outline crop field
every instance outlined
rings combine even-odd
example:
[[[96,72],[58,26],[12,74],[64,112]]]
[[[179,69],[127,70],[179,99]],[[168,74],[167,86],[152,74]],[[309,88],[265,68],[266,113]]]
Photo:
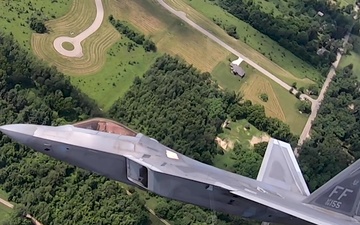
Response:
[[[176,18],[163,8],[154,0],[141,0],[137,1],[125,0],[116,0],[111,2],[114,11],[113,13],[114,17],[121,20],[125,20],[132,24],[136,29],[145,34],[150,36],[155,43],[159,51],[168,53],[174,55],[178,55],[186,60],[189,64],[193,64],[194,66],[202,71],[206,71],[210,72],[217,64],[228,56],[229,52],[197,31],[182,22],[180,19]]]
[[[114,29],[107,19],[110,13],[109,1],[104,1],[104,7],[105,13],[104,20],[101,27],[92,35],[85,39],[82,43],[84,56],[80,58],[71,58],[63,56],[57,52],[53,46],[53,41],[60,36],[68,36],[72,37],[77,35],[89,27],[94,21],[96,14],[95,2],[93,1],[74,0],[74,3],[70,11],[64,16],[60,18],[46,22],[46,26],[51,30],[48,34],[33,34],[31,41],[31,44],[33,51],[38,57],[55,66],[63,73],[71,75],[81,75],[94,74],[102,69],[106,60],[106,53],[110,46],[114,44],[120,37],[119,32]]]
[[[252,60],[290,85],[296,81],[299,87],[303,86],[306,87],[310,84],[323,82],[320,72],[309,64],[303,61],[287,50],[282,47],[277,43],[259,32],[246,23],[229,14],[208,0],[202,1],[178,0],[165,0],[171,5],[177,9],[186,12],[187,16],[201,26],[217,36],[222,40]],[[236,25],[240,41],[231,37],[221,28],[214,23],[212,19],[216,19],[214,18],[221,20],[224,25]]]
[[[229,91],[241,92],[245,99],[251,100],[254,103],[263,105],[267,116],[277,118],[288,124],[289,124],[291,131],[295,134],[300,135],[302,130],[305,125],[308,116],[299,113],[296,104],[299,100],[297,99],[286,90],[267,77],[263,75],[243,61],[240,66],[245,70],[246,74],[244,78],[241,78],[232,74],[227,61],[223,61],[215,68],[211,74],[221,88],[231,90]],[[265,92],[268,96],[268,101],[266,102],[262,101],[259,96]]]

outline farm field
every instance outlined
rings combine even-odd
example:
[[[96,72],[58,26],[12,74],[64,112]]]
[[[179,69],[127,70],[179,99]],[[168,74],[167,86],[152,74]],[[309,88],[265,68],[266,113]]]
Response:
[[[126,92],[132,84],[135,76],[142,76],[156,59],[159,53],[145,53],[144,49],[140,46],[136,47],[133,51],[127,52],[127,44],[129,39],[124,37],[109,49],[106,55],[106,61],[102,70],[94,74],[83,76],[71,76],[72,83],[77,86],[90,97],[94,99],[103,110],[108,110],[116,100]]]
[[[53,41],[60,36],[68,36],[73,37],[79,34],[88,28],[93,22],[96,16],[96,9],[94,1],[87,1],[75,0],[71,9],[64,17],[48,21],[45,24],[51,32],[44,34],[32,34],[31,45],[35,55],[58,68],[63,73],[71,75],[82,75],[93,74],[100,71],[104,66],[106,59],[106,53],[109,47],[113,45],[120,37],[119,32],[115,30],[107,19],[110,14],[110,9],[109,1],[104,1],[104,12],[105,10],[104,20],[100,28],[92,35],[91,35],[82,42],[84,56],[80,58],[73,58],[65,57],[58,53],[53,46]]]
[[[296,105],[299,100],[273,81],[257,71],[244,62],[242,62],[240,66],[244,69],[246,73],[245,77],[241,79],[238,77],[233,75],[229,68],[228,61],[223,61],[213,70],[212,75],[221,88],[230,90],[231,91],[240,92],[244,95],[244,99],[250,100],[254,103],[263,105],[267,116],[278,118],[289,125],[291,130],[295,134],[300,135],[307,119],[307,115],[300,114]],[[266,93],[269,99],[267,102],[263,102],[259,97],[261,93]]]
[[[72,0],[68,0],[46,1],[42,0],[20,1],[7,1],[3,0],[5,1],[0,1],[0,23],[1,31],[9,34],[11,33],[20,44],[26,49],[30,50],[30,42],[33,31],[30,28],[26,21],[28,17],[37,12],[41,11],[41,17],[47,19],[54,19],[62,16],[66,14],[70,9],[72,5]]]
[[[116,19],[124,20],[129,22],[134,27],[142,33],[151,37],[160,52],[167,53],[174,55],[178,55],[186,60],[189,64],[193,64],[194,66],[202,71],[206,71],[210,72],[217,64],[219,62],[226,58],[230,53],[209,39],[174,16],[157,4],[156,0],[141,0],[137,1],[125,0],[124,1],[117,0],[111,1],[112,7],[114,10],[113,14]]]
[[[207,0],[203,1],[177,0],[167,0],[168,3],[177,9],[186,12],[188,17],[212,33],[216,35],[225,42],[233,47],[246,56],[251,59],[270,72],[276,75],[285,82],[291,85],[293,82],[297,82],[297,85],[306,87],[310,84],[315,83],[322,83],[324,79],[316,69],[307,63],[306,63],[273,41],[268,37],[262,34],[243,21],[239,20]],[[225,31],[213,22],[213,18],[221,20],[224,24],[236,26],[240,40],[237,40],[227,35]]]

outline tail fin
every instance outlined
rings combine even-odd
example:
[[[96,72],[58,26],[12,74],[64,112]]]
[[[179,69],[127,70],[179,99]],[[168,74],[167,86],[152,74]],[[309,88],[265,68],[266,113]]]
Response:
[[[310,193],[304,179],[301,171],[295,157],[290,144],[274,139],[270,139],[263,159],[262,164],[257,177],[257,180],[262,181],[269,184],[306,196],[310,196]]]
[[[350,216],[360,216],[360,211],[359,206],[360,197],[359,193],[360,187],[360,160],[357,161],[341,172],[317,190],[304,200],[304,204],[305,203],[317,206],[325,209],[344,214]]]

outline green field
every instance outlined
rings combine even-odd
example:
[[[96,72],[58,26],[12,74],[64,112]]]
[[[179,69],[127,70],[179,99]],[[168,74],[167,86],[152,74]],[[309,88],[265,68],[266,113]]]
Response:
[[[287,50],[282,47],[276,42],[256,30],[249,25],[226,12],[225,11],[208,0],[202,1],[180,0],[166,0],[169,4],[178,9],[186,12],[188,17],[212,33],[216,35],[222,40],[236,49],[243,54],[257,63],[265,69],[276,75],[281,79],[290,85],[294,82],[296,82],[301,86],[306,86],[314,82],[321,83],[323,82],[320,72],[309,64],[303,61]],[[212,21],[213,18],[221,20],[223,24],[236,26],[240,40],[236,40],[229,35]]]
[[[11,209],[0,203],[0,224],[1,224],[6,221],[9,217],[11,212]],[[5,199],[3,200],[7,200],[8,198],[8,194],[2,190],[0,188],[0,198]]]
[[[255,127],[253,125],[249,124],[247,120],[243,119],[244,120],[235,121],[231,121],[229,125],[227,127],[229,128],[224,128],[223,130],[224,132],[218,135],[222,140],[233,142],[233,143],[237,142],[243,145],[244,146],[251,147],[250,142],[250,141],[254,136],[256,137],[260,137],[266,133],[260,131]],[[245,129],[246,126],[250,126],[250,129]]]
[[[0,224],[4,224],[2,223],[4,222],[10,217],[11,209],[0,203]]]
[[[299,100],[282,87],[267,77],[257,71],[244,62],[242,62],[240,66],[246,71],[246,75],[242,79],[236,76],[234,76],[230,70],[228,61],[223,61],[216,66],[211,74],[221,88],[230,90],[231,91],[240,92],[244,95],[244,99],[250,100],[254,103],[263,105],[267,116],[278,118],[290,126],[291,131],[295,134],[300,135],[307,120],[307,115],[300,114],[296,106],[296,105]],[[263,102],[259,97],[260,93],[265,93],[269,96],[269,100],[267,102]]]
[[[32,31],[26,21],[33,13],[41,11],[41,17],[46,19],[50,19],[57,18],[66,14],[70,9],[72,4],[72,0],[59,0],[55,1],[45,0],[18,1],[8,1],[2,0],[0,3],[0,10],[1,14],[0,19],[0,29],[6,33],[12,33],[17,41],[24,47],[30,51],[30,43]],[[31,1],[31,7],[27,4]]]
[[[128,52],[125,44],[129,42],[128,38],[124,38],[111,47],[107,54],[106,62],[103,69],[95,74],[84,76],[72,76],[71,79],[72,83],[80,88],[85,93],[96,101],[101,109],[107,110],[111,107],[113,103],[127,91],[132,84],[135,76],[142,76],[144,73],[155,60],[160,53],[145,53],[144,49],[140,46],[135,48],[135,50]],[[132,63],[136,61],[136,64]]]

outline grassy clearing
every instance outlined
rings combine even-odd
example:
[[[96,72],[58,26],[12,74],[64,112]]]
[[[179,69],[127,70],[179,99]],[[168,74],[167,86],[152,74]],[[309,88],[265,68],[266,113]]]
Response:
[[[343,55],[339,65],[340,68],[344,68],[346,66],[350,64],[353,64],[353,72],[358,78],[360,81],[360,63],[359,65],[360,59],[360,54],[353,51],[351,51],[349,55]]]
[[[4,224],[2,223],[4,222],[9,218],[11,211],[11,209],[4,205],[0,203],[0,224]],[[8,198],[8,194],[4,191],[0,189],[0,198],[5,199],[3,200],[7,200]]]
[[[260,137],[266,133],[260,131],[255,127],[249,123],[248,122],[247,120],[243,119],[244,120],[235,121],[231,121],[227,128],[224,128],[224,132],[220,134],[219,135],[220,138],[226,141],[230,141],[234,143],[238,142],[243,145],[246,146],[250,147],[250,141],[254,135],[255,136]],[[250,125],[250,129],[245,129],[246,125]]]
[[[69,51],[75,50],[74,49],[74,45],[72,43],[68,42],[63,42],[62,45],[63,48]]]
[[[266,36],[262,34],[244,22],[231,15],[209,1],[179,0],[167,0],[167,2],[177,9],[186,12],[188,17],[217,36],[222,40],[233,47],[246,56],[267,70],[276,75],[285,82],[291,85],[294,81],[300,86],[307,86],[315,82],[320,83],[324,80],[319,71],[318,71],[313,67],[300,59],[287,50],[283,48]],[[237,28],[240,40],[237,40],[227,35],[225,31],[215,24],[211,19],[216,18],[221,20],[226,24],[234,24]]]
[[[197,31],[182,22],[180,19],[176,18],[167,11],[157,4],[156,0],[141,0],[137,1],[125,0],[116,0],[111,1],[114,17],[121,20],[126,20],[138,30],[143,33],[150,36],[155,43],[159,51],[168,53],[174,55],[178,55],[185,59],[189,63],[193,65],[202,71],[206,71],[210,72],[218,63],[226,58],[229,54],[227,51]]]
[[[241,66],[246,72],[246,76],[242,79],[232,74],[227,61],[223,61],[216,66],[212,73],[213,77],[222,88],[237,92],[241,92],[244,94],[244,98],[250,100],[254,103],[263,105],[267,116],[278,118],[289,125],[292,133],[300,135],[307,119],[307,115],[300,114],[295,104],[300,100],[297,99],[286,90],[265,76],[261,74],[256,70],[244,62],[242,62]],[[259,97],[261,93],[266,93],[269,98],[267,102],[263,102]]]
[[[122,39],[110,48],[106,57],[104,67],[102,70],[94,74],[86,76],[72,76],[71,79],[72,83],[80,88],[85,93],[96,101],[101,109],[107,110],[111,107],[113,103],[127,91],[132,84],[135,76],[142,76],[154,62],[156,58],[161,53],[146,53],[141,46],[136,47],[134,51],[128,52],[126,44],[130,41],[124,37]],[[136,61],[136,64],[132,63]]]
[[[59,0],[55,1],[45,0],[15,1],[8,1],[4,0],[0,2],[0,27],[2,31],[9,34],[12,33],[16,40],[26,49],[30,50],[30,43],[32,32],[29,26],[26,22],[27,18],[31,16],[34,13],[41,10],[41,14],[43,18],[52,19],[57,18],[66,14],[70,9],[72,5],[72,0]],[[30,2],[32,4],[27,4]]]
[[[4,205],[0,203],[0,224],[2,224],[10,217],[11,209]]]
[[[105,18],[101,27],[97,31],[82,42],[84,56],[80,58],[74,58],[64,57],[55,50],[53,46],[53,41],[60,36],[75,36],[77,35],[89,27],[94,21],[96,14],[95,1],[88,1],[74,0],[74,3],[70,11],[64,16],[60,18],[46,22],[46,26],[51,30],[48,34],[33,34],[31,42],[33,51],[38,57],[55,66],[63,73],[71,75],[82,75],[93,74],[100,71],[104,66],[106,58],[106,51],[120,38],[120,34],[114,29],[107,19],[110,14],[109,1],[104,1]]]

